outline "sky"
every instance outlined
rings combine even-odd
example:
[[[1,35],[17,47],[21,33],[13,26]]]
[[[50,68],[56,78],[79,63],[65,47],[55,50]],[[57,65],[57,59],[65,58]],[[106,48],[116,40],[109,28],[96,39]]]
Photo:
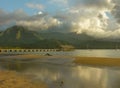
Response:
[[[6,29],[6,28],[14,25],[18,25],[27,27],[30,30],[32,30],[40,32],[41,30],[43,31],[47,31],[66,32],[75,32],[80,34],[81,33],[85,33],[88,35],[100,38],[104,38],[108,37],[115,38],[120,38],[120,0],[0,0],[0,30],[2,30]]]

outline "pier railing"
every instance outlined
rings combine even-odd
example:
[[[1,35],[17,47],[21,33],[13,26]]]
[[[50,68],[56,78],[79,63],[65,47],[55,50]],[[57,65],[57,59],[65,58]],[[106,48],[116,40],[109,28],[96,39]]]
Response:
[[[0,49],[0,54],[30,54],[31,52],[31,54],[45,52],[55,52],[60,50],[58,49]]]

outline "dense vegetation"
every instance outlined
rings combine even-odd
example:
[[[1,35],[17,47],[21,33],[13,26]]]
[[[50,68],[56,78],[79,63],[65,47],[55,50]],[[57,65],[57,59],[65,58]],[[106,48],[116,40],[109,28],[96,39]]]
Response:
[[[14,26],[10,28],[9,28],[3,32],[1,33],[0,38],[0,48],[60,48],[61,45],[67,45],[68,43],[61,40],[51,39],[46,39],[40,36],[37,32],[31,31],[30,31],[26,28],[19,26]]]
[[[51,32],[39,32],[31,31],[24,27],[20,26],[14,26],[12,27],[11,27],[2,32],[0,32],[0,48],[61,48],[61,46],[66,45],[71,47],[72,46],[76,48],[83,49],[107,49],[120,48],[120,40],[118,39],[100,39],[89,36],[85,34],[68,33]]]

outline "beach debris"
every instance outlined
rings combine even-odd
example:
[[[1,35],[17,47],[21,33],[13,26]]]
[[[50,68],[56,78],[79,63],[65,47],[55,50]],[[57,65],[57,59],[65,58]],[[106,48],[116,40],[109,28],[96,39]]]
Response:
[[[45,56],[53,56],[51,54],[47,53],[46,52]]]

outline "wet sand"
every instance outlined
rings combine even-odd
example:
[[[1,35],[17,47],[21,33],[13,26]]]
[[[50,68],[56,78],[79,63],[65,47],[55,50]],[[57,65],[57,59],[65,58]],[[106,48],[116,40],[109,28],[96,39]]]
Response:
[[[120,65],[120,58],[105,58],[101,57],[103,58],[97,57],[75,57],[74,63],[78,64],[87,65],[100,66],[112,66],[119,67]]]
[[[47,85],[46,84],[42,82],[36,83],[32,82],[32,80],[28,79],[28,78],[21,75],[13,71],[0,71],[0,88],[47,88]]]
[[[42,55],[32,55],[26,54],[28,55],[18,55],[8,56],[10,55],[6,56],[5,55],[1,57],[0,58],[4,59],[3,58],[11,59],[9,58],[15,58],[18,59],[16,58],[21,59],[19,58],[24,59],[41,59],[54,58],[63,58],[70,59],[68,58],[73,58],[75,57],[65,56],[60,56],[56,55],[52,56]]]
[[[8,71],[0,70],[0,88],[48,88],[47,84],[43,82],[34,82],[28,77],[22,76],[22,75],[17,73],[13,71]],[[54,58],[58,58],[59,57],[60,59],[60,56],[48,56],[34,55],[2,55],[1,54],[0,59],[14,59],[12,58],[18,59],[16,58],[21,59],[41,59]]]
[[[18,59],[16,58],[27,59],[40,59],[55,58],[62,58],[66,59],[73,58],[73,63],[77,64],[86,65],[102,66],[120,66],[120,58],[110,58],[96,57],[81,57],[67,56],[51,56],[37,55],[18,55],[14,56],[6,56],[0,57],[1,58],[9,58],[7,59],[11,58],[15,58]]]

